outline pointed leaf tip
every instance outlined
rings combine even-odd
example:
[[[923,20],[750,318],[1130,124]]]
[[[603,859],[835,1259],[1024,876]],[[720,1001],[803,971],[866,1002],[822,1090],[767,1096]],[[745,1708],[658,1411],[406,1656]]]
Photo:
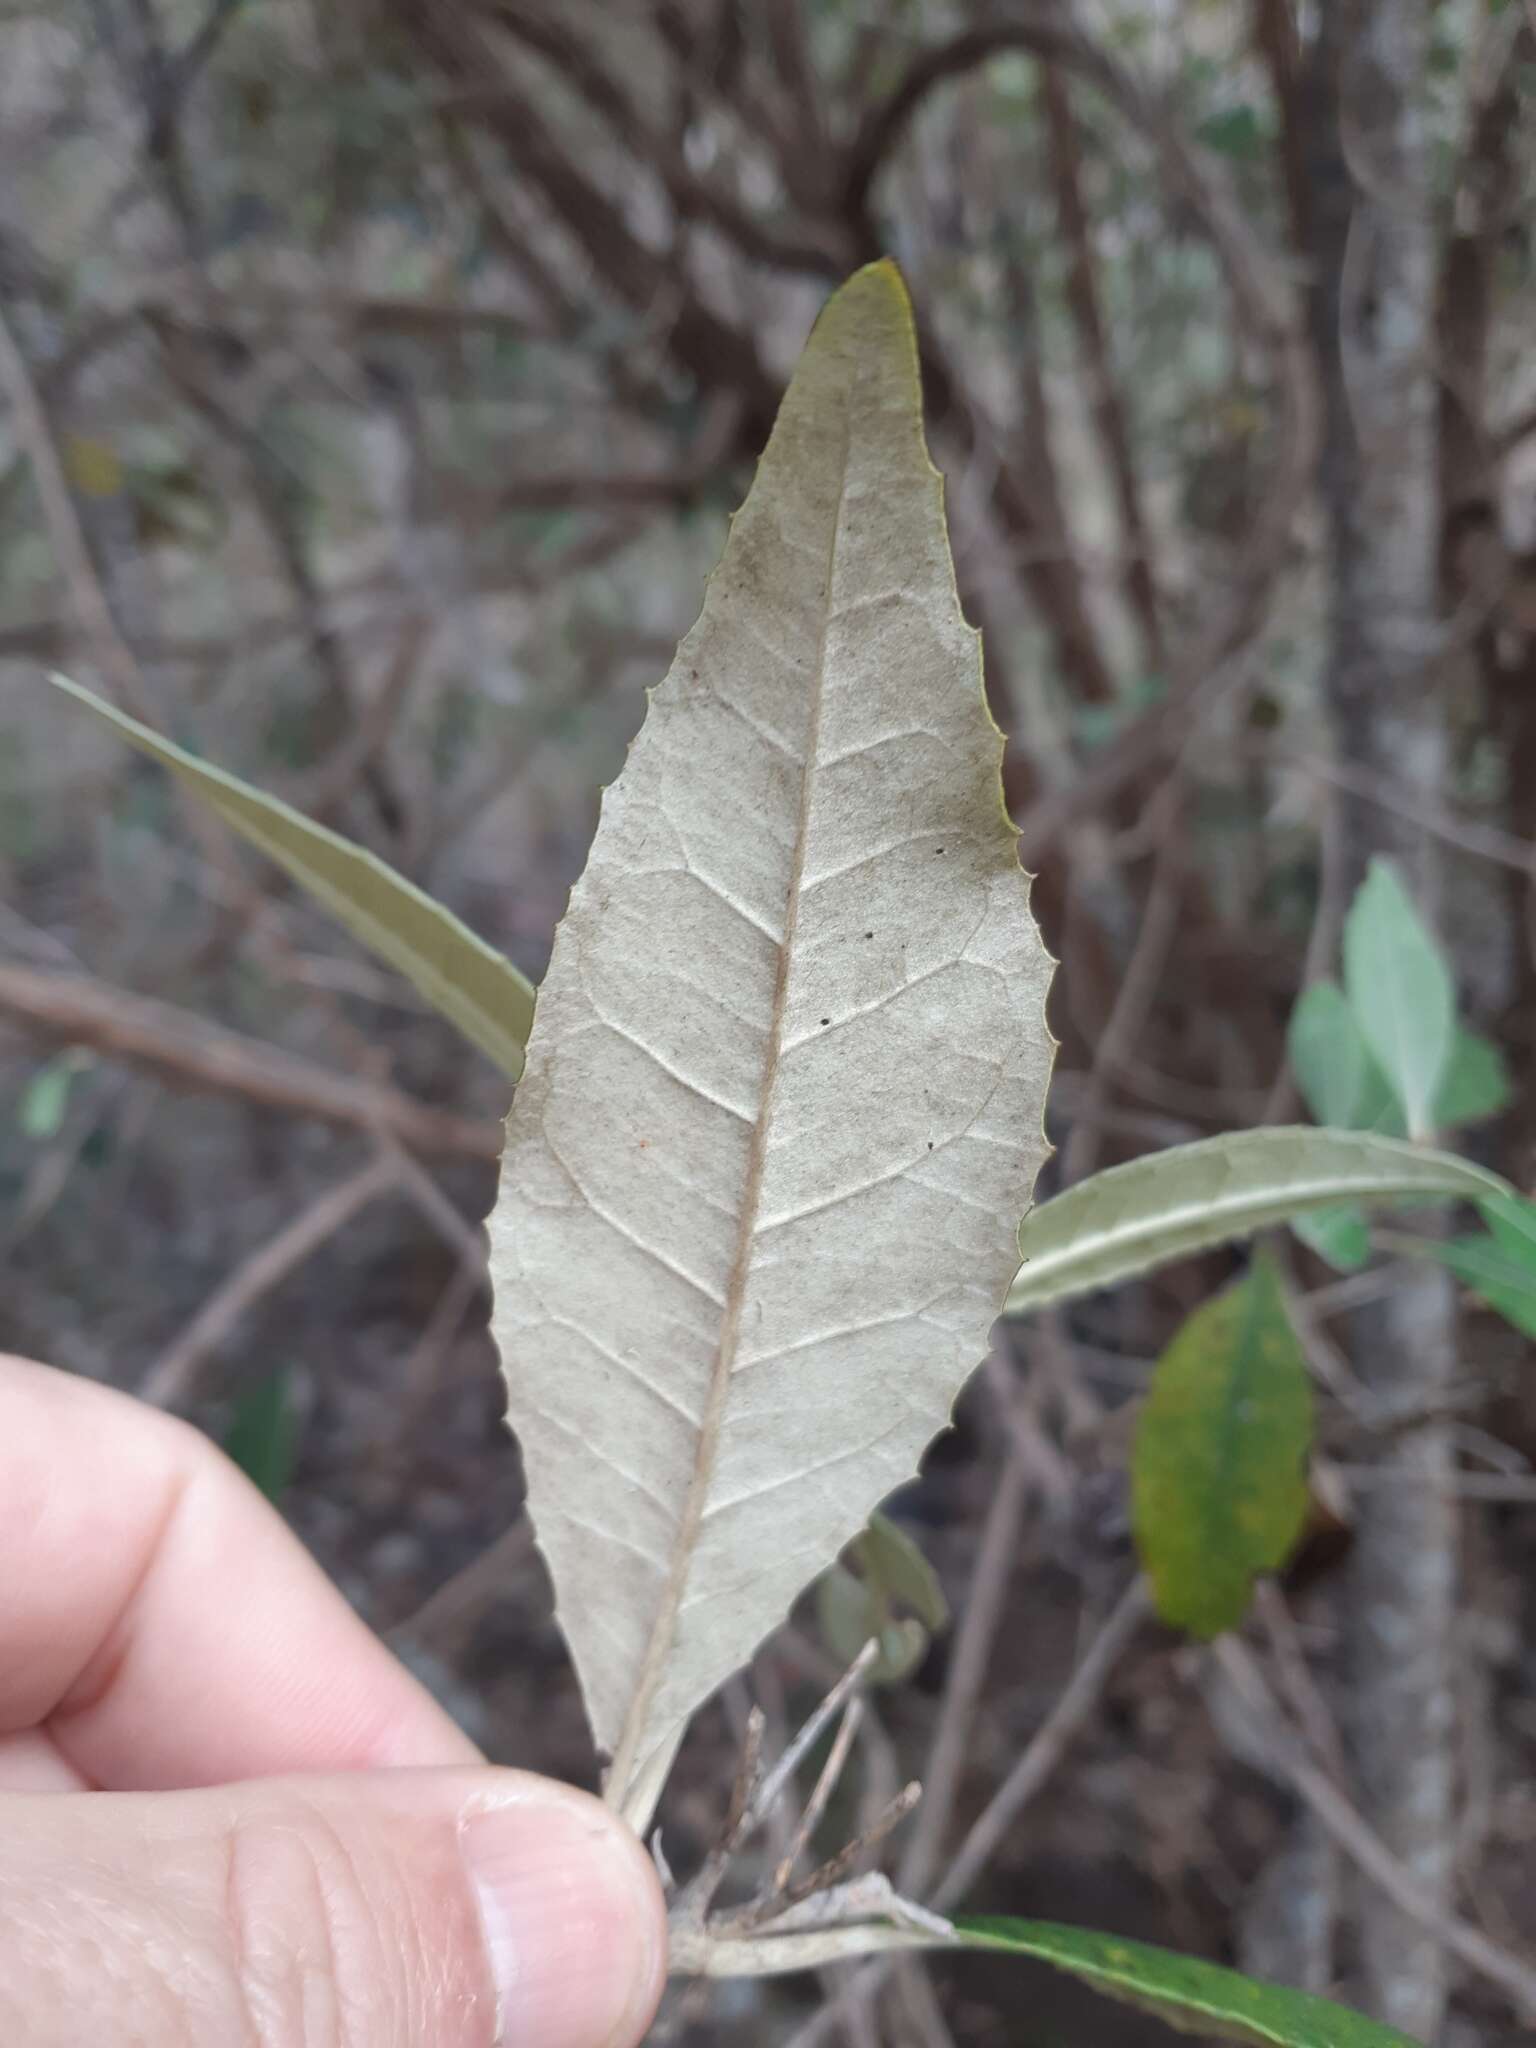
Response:
[[[964,1915],[954,1922],[957,1945],[1026,1954],[1079,1978],[1107,1996],[1149,2012],[1179,2030],[1263,2048],[1420,2048],[1408,2035],[1318,1996],[1255,1980],[1226,1967],[1111,1934],[1046,1922]]]
[[[378,958],[404,975],[430,1004],[514,1080],[519,1076],[534,1003],[533,987],[511,962],[440,903],[368,851],[234,775],[194,755],[60,673],[49,678],[59,690],[87,707],[135,748],[169,770],[236,833],[276,863]]]
[[[1481,1201],[1509,1190],[1497,1175],[1454,1155],[1371,1134],[1298,1126],[1271,1126],[1176,1146],[1101,1172],[1028,1212],[1019,1230],[1020,1265],[1005,1311],[1018,1316],[1052,1302],[1111,1286],[1181,1257],[1255,1232],[1319,1207],[1349,1202],[1365,1205],[1436,1197]]]

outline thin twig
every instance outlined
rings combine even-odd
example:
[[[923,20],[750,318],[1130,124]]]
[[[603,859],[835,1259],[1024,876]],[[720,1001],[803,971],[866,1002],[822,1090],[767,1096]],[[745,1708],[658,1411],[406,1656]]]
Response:
[[[1423,1893],[1321,1766],[1307,1757],[1289,1727],[1256,1661],[1243,1643],[1230,1635],[1219,1639],[1212,1652],[1265,1731],[1277,1764],[1300,1797],[1359,1869],[1409,1918],[1426,1928],[1467,1966],[1511,1995],[1523,2020],[1536,2016],[1536,1965],[1498,1945],[1469,1923],[1445,1912],[1440,1901]]]
[[[1018,1815],[1055,1772],[1068,1746],[1092,1713],[1116,1664],[1150,1609],[1144,1582],[1138,1577],[1128,1588],[1081,1659],[1056,1704],[968,1834],[948,1872],[928,1903],[942,1916],[964,1894]],[[873,1998],[887,1978],[889,1963],[878,1959],[859,1971],[844,1988],[841,1996],[822,2008],[792,2038],[787,2048],[819,2048],[852,2010]]]
[[[859,1729],[864,1710],[862,1699],[854,1697],[845,1709],[832,1746],[788,1846],[773,1874],[772,1888],[775,1893],[787,1893],[797,1863],[812,1839],[846,1765],[853,1740]]]
[[[1098,1115],[1106,1105],[1109,1083],[1121,1058],[1142,1038],[1177,929],[1184,873],[1184,849],[1181,832],[1182,812],[1178,783],[1173,784],[1160,827],[1158,853],[1134,948],[1120,980],[1113,1005],[1098,1039],[1087,1094],[1087,1115],[1074,1121],[1062,1161],[1063,1185],[1074,1185],[1094,1169],[1103,1135]]]
[[[247,1312],[375,1198],[400,1185],[394,1162],[377,1154],[364,1167],[344,1181],[328,1189],[244,1261],[210,1297],[147,1374],[138,1391],[143,1399],[159,1407],[185,1401],[201,1363],[225,1340]]]
[[[424,1152],[493,1160],[500,1154],[500,1132],[490,1120],[483,1123],[435,1108],[382,1083],[359,1081],[204,1020],[164,1002],[139,996],[86,977],[19,965],[0,964],[0,1008],[50,1040],[84,1046],[153,1068],[173,1083],[235,1096],[330,1123],[388,1133],[406,1145]]]
[[[942,1913],[962,1898],[1020,1814],[1053,1775],[1071,1743],[1098,1704],[1112,1672],[1149,1613],[1150,1603],[1144,1582],[1138,1576],[1124,1592],[1084,1654],[1050,1712],[969,1831],[930,1902]]]
[[[531,1523],[524,1517],[491,1543],[481,1554],[439,1586],[415,1611],[389,1631],[392,1638],[409,1639],[442,1650],[463,1635],[496,1599],[503,1596],[535,1546]]]
[[[28,365],[5,314],[0,307],[0,386],[12,410],[18,440],[28,460],[56,559],[97,666],[114,695],[142,719],[155,722],[139,661],[119,626],[80,519],[54,430]]]
[[[817,1706],[763,1779],[758,1792],[750,1802],[740,1840],[746,1841],[765,1815],[771,1811],[805,1755],[856,1689],[879,1654],[879,1645],[872,1641],[865,1645],[848,1669]]]
[[[913,1780],[905,1785],[873,1820],[829,1859],[784,1894],[787,1903],[792,1905],[829,1891],[847,1875],[861,1856],[879,1845],[919,1803],[922,1795],[920,1784]]]
[[[932,1879],[969,1753],[972,1725],[1017,1559],[1025,1511],[1030,1497],[1030,1473],[1022,1447],[1010,1436],[985,1521],[965,1607],[954,1642],[940,1714],[923,1771],[925,1805],[899,1864],[898,1885],[904,1893],[921,1896]]]

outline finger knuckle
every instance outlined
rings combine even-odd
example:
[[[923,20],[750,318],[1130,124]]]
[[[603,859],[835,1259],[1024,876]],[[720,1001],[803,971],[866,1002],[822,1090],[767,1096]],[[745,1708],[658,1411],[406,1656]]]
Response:
[[[310,1809],[293,1813],[241,1816],[229,1829],[224,1903],[231,1958],[231,1986],[244,2036],[240,2048],[396,2048],[395,2019],[406,2002],[399,1994],[402,1946],[384,1885],[362,1873],[345,1837],[322,1811]]]

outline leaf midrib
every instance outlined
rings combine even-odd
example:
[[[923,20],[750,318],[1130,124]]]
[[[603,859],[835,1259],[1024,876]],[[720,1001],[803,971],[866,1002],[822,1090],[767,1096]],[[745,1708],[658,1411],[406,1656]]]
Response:
[[[608,1784],[609,1801],[622,1801],[645,1758],[640,1749],[650,1712],[669,1657],[712,1482],[735,1361],[757,1227],[775,1089],[780,1069],[789,977],[797,931],[825,692],[827,641],[833,608],[832,595],[848,487],[854,409],[862,377],[856,365],[844,413],[838,492],[828,549],[815,667],[811,683],[799,808],[757,1113],[750,1140],[738,1236],[723,1304],[720,1339],[701,1418],[692,1473],[672,1548],[666,1581],[613,1759]]]

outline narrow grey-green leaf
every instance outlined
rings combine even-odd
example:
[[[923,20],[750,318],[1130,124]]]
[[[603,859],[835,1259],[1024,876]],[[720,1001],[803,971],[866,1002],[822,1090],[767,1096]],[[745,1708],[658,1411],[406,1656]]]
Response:
[[[1502,1052],[1494,1042],[1465,1027],[1458,1027],[1435,1100],[1435,1121],[1437,1130],[1450,1131],[1497,1115],[1510,1101],[1511,1085]]]
[[[1137,1547],[1163,1619],[1206,1639],[1237,1625],[1246,1610],[1254,1578],[1283,1564],[1304,1524],[1308,1501],[1305,1468],[1312,1432],[1312,1399],[1306,1363],[1271,1263],[1259,1257],[1241,1280],[1191,1313],[1160,1357],[1138,1423],[1131,1464],[1133,1521]]]
[[[921,1457],[984,1349],[1013,1265],[1012,1235],[1045,1150],[1041,1119],[1053,1048],[1043,1010],[1050,973],[1000,792],[1001,739],[984,708],[977,639],[959,610],[937,476],[924,449],[915,335],[900,275],[887,263],[862,270],[829,302],[812,334],[695,626],[653,696],[556,939],[512,1116],[492,1237],[497,1327],[536,1525],[599,1742],[612,1756],[608,1793],[642,1827],[689,1713],[741,1663]]]
[[[1477,1200],[1508,1191],[1496,1175],[1455,1156],[1372,1134],[1283,1126],[1231,1134],[1152,1154],[1094,1176],[1028,1213],[1018,1235],[1022,1264],[1010,1291],[1006,1313],[1020,1315],[1059,1299],[1118,1284],[1136,1274],[1329,1204],[1438,1197]]]
[[[964,1916],[954,1922],[959,1945],[1026,1955],[1067,1972],[1110,1997],[1146,2010],[1182,2031],[1268,2048],[1420,2048],[1398,2030],[1313,1995],[1257,1981],[1219,1965],[1113,1935],[1044,1922],[1000,1917]]]
[[[1369,1260],[1371,1249],[1369,1223],[1363,1211],[1356,1204],[1331,1204],[1292,1216],[1288,1224],[1296,1237],[1335,1270],[1346,1273],[1361,1270]]]
[[[1436,1098],[1450,1059],[1455,1030],[1455,997],[1451,977],[1442,952],[1391,862],[1375,858],[1346,918],[1342,945],[1347,996],[1366,1044],[1401,1102],[1410,1135],[1421,1140],[1434,1132]]]
[[[533,1009],[533,987],[500,952],[472,932],[454,914],[371,853],[223,770],[203,761],[62,675],[52,676],[55,686],[91,709],[134,746],[172,771],[234,830],[280,866],[379,958],[404,975],[428,1002],[515,1080],[520,1075]]]

